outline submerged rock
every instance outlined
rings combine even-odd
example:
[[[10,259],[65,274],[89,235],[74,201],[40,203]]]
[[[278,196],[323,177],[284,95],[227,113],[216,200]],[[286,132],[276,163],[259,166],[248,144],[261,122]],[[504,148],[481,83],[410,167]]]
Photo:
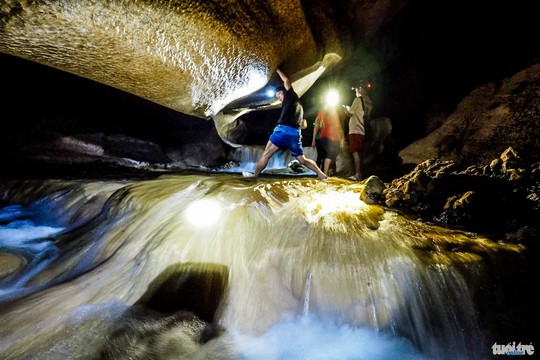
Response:
[[[173,313],[179,311],[191,311],[204,321],[212,322],[219,305],[225,294],[228,277],[228,270],[226,266],[218,264],[194,263],[179,263],[168,267],[155,279],[151,282],[145,294],[135,304],[163,313]]]

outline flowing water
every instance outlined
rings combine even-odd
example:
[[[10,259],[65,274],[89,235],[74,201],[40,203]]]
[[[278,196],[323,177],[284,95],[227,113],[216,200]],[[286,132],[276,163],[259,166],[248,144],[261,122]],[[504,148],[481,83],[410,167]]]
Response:
[[[95,181],[41,180],[4,182],[1,187],[0,230],[0,354],[2,359],[450,359],[476,359],[486,351],[484,330],[479,326],[473,290],[487,277],[484,258],[496,253],[518,253],[520,248],[498,244],[475,234],[429,226],[378,206],[365,204],[358,198],[363,185],[333,178],[323,183],[312,178],[266,177],[248,181],[237,174],[206,174],[198,175],[167,175],[151,180]],[[222,330],[206,342],[199,340],[208,327],[202,319],[154,312],[140,306],[158,280],[174,269],[180,278],[188,272],[201,274],[201,291],[185,292],[182,297],[198,296],[201,313]],[[216,290],[215,282],[223,284],[223,292]],[[216,313],[207,313],[214,300]]]

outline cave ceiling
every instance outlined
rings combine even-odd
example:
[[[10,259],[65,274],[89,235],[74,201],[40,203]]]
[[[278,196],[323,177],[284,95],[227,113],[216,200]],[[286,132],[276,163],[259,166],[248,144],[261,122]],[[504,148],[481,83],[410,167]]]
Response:
[[[18,1],[0,0],[0,52],[12,55],[83,77],[129,93],[182,113],[205,119],[214,119],[221,135],[226,139],[228,130],[239,115],[254,107],[271,106],[271,100],[254,100],[250,96],[277,81],[275,70],[280,67],[291,76],[295,90],[301,95],[307,91],[317,79],[346,62],[359,47],[368,45],[384,25],[404,7],[408,0],[350,0],[346,1],[252,0],[236,1],[214,0],[139,1],[111,0]]]

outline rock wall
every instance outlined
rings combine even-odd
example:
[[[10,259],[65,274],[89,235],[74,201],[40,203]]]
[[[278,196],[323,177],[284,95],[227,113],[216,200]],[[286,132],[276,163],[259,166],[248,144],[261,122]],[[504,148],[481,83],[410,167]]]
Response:
[[[404,163],[418,164],[431,158],[438,158],[442,160],[449,160],[459,163],[482,164],[490,161],[507,148],[512,147],[532,161],[540,159],[540,64],[537,63],[500,82],[491,82],[474,90],[471,94],[462,100],[454,111],[440,127],[424,138],[413,143],[400,151],[399,155]]]
[[[231,102],[250,94],[266,85],[280,64],[294,77],[299,93],[304,93],[324,71],[350,55],[356,41],[368,41],[407,2],[352,0],[338,3],[326,0],[308,1],[273,1],[255,0],[231,3],[219,0],[203,1],[121,1],[79,0],[55,1],[34,0],[3,2],[0,7],[0,52],[14,55],[100,82],[189,115],[207,118],[216,114]]]

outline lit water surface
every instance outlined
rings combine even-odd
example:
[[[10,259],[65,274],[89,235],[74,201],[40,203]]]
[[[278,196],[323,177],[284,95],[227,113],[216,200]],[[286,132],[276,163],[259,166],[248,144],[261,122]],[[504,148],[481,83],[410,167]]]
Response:
[[[201,326],[163,329],[158,342],[142,345],[143,351],[158,351],[160,358],[213,359],[459,359],[476,358],[473,339],[482,339],[482,331],[478,326],[468,282],[482,279],[482,254],[497,251],[517,252],[517,248],[500,245],[472,234],[447,230],[408,220],[379,206],[368,205],[358,200],[362,185],[337,179],[323,182],[310,178],[261,178],[255,181],[244,179],[235,174],[164,176],[155,180],[114,182],[50,181],[11,184],[7,193],[12,201],[0,210],[0,251],[26,259],[27,264],[1,281],[3,307],[0,313],[0,352],[9,358],[98,358],[99,351],[111,345],[108,341],[111,329],[126,318],[126,312],[145,292],[152,281],[171,265],[182,263],[199,264],[203,267],[225,266],[228,272],[227,290],[216,315],[216,321],[227,330],[223,335],[204,344],[195,341]],[[155,320],[147,319],[134,326],[141,333]],[[170,344],[158,350],[151,348],[156,343]],[[460,247],[474,251],[444,251]]]

